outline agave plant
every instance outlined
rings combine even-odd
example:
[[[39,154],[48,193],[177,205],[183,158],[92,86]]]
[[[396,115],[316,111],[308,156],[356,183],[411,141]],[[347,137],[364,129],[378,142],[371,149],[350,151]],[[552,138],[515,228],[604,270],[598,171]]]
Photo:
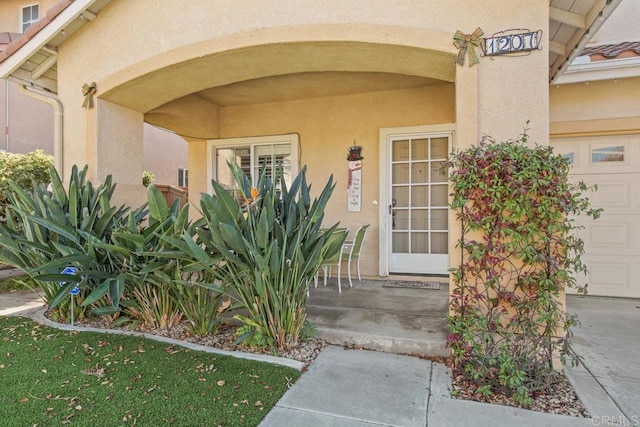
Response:
[[[210,264],[214,277],[232,289],[235,301],[234,308],[241,308],[244,314],[234,316],[244,323],[240,340],[255,344],[284,347],[297,342],[305,325],[307,291],[324,257],[330,257],[340,249],[342,242],[328,243],[327,238],[336,226],[321,231],[324,210],[334,188],[332,176],[316,199],[310,200],[310,186],[306,181],[306,166],[288,188],[281,172],[273,181],[262,171],[256,188],[252,187],[248,178],[237,165],[229,163],[238,188],[236,199],[217,182],[213,182],[214,195],[201,195],[202,220],[197,224],[197,244],[187,235],[183,237],[183,248],[194,257],[205,262],[216,258],[223,261],[215,265]]]
[[[48,305],[53,308],[66,298],[73,287],[79,285],[81,289],[80,299],[107,281],[111,286],[112,295],[115,301],[119,300],[119,291],[112,282],[121,272],[109,253],[97,251],[94,242],[110,242],[113,232],[123,224],[139,225],[145,216],[144,206],[132,211],[128,208],[112,206],[111,200],[115,187],[109,175],[102,184],[95,187],[87,179],[87,167],[80,171],[75,165],[71,173],[68,192],[64,187],[60,177],[54,168],[50,169],[51,191],[42,184],[34,187],[29,193],[14,182],[10,182],[9,202],[6,213],[7,222],[0,227],[0,261],[18,268],[30,275],[44,289]],[[66,266],[75,266],[78,270],[78,274],[66,275],[59,274]],[[62,288],[58,283],[67,283]]]
[[[112,300],[111,283],[116,282],[118,289],[128,284],[129,291],[124,287],[119,295],[127,298],[122,302],[125,315],[118,320],[122,323],[129,321],[148,327],[170,328],[177,325],[184,315],[192,326],[198,325],[198,335],[205,335],[214,331],[218,323],[218,298],[224,291],[219,286],[214,290],[193,291],[199,282],[213,283],[208,267],[216,262],[214,257],[202,262],[183,252],[180,237],[187,236],[192,242],[195,238],[195,226],[188,219],[189,204],[180,208],[178,200],[170,208],[161,193],[155,186],[150,185],[147,189],[149,215],[147,227],[139,227],[132,221],[113,232],[111,242],[94,241],[89,243],[96,250],[111,254],[111,258],[119,267],[121,274],[104,282],[87,297],[84,304],[92,304],[107,296]],[[115,314],[120,308],[117,304],[112,304],[95,309],[94,313],[105,315]],[[172,242],[177,242],[179,246],[174,246]]]
[[[88,309],[99,315],[118,315],[125,312],[118,322],[144,323],[149,326],[175,325],[184,315],[200,334],[213,332],[218,325],[219,304],[223,289],[213,284],[211,266],[218,262],[217,258],[196,259],[184,251],[184,242],[179,238],[186,236],[193,243],[196,227],[188,219],[188,204],[181,209],[178,201],[169,207],[160,191],[151,184],[147,189],[148,204],[132,211],[125,207],[116,208],[110,204],[115,188],[109,175],[101,185],[94,187],[87,179],[87,166],[81,171],[73,166],[68,192],[54,168],[50,170],[52,185],[51,191],[42,184],[29,193],[12,181],[6,225],[0,225],[0,261],[19,268],[31,276],[42,288],[46,301],[58,317],[66,318],[71,304],[76,306],[76,313],[83,314]],[[80,287],[80,294],[70,302],[67,294],[75,285]],[[66,275],[60,274],[62,269],[69,266],[76,267],[78,274]],[[209,283],[209,289],[201,292],[193,289],[201,282]],[[140,225],[148,212],[147,226]],[[171,242],[179,243],[177,248]]]

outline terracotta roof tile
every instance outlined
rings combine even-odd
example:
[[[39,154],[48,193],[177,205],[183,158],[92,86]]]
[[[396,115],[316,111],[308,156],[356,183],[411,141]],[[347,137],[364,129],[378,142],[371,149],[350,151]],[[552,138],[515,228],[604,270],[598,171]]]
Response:
[[[619,56],[627,57],[632,56],[640,56],[640,40],[635,42],[626,42],[614,44],[586,47],[581,53],[581,55],[588,55],[595,59],[597,59],[593,57],[597,57],[601,59],[613,59]]]
[[[9,45],[9,44],[17,39],[23,35],[21,33],[3,32],[4,33],[0,33],[0,51],[4,51],[7,45]]]
[[[45,16],[29,27],[27,29],[24,34],[17,34],[18,37],[12,38],[9,43],[2,46],[0,44],[0,62],[4,61],[30,40],[70,5],[76,0],[61,0],[46,11]],[[2,33],[5,34],[12,34],[16,35],[16,33]]]

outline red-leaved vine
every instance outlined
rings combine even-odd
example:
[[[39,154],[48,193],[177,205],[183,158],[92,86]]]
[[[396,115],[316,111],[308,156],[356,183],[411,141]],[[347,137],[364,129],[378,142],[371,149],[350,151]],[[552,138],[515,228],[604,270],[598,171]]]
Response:
[[[578,323],[575,316],[566,314],[563,303],[565,288],[576,286],[575,274],[587,272],[581,258],[584,248],[582,240],[575,236],[574,217],[583,213],[597,219],[601,210],[592,208],[584,192],[589,189],[584,183],[572,184],[568,179],[570,165],[567,159],[553,152],[553,147],[529,145],[526,130],[518,139],[497,143],[489,137],[484,137],[480,144],[452,154],[449,166],[451,170],[452,200],[451,205],[462,228],[462,236],[456,248],[461,252],[461,264],[451,270],[455,283],[448,322],[448,345],[452,350],[450,364],[455,373],[477,387],[475,392],[486,396],[498,392],[510,395],[523,406],[531,405],[533,394],[551,386],[556,373],[553,366],[554,358],[564,363],[569,356],[568,341],[571,335],[570,327]]]

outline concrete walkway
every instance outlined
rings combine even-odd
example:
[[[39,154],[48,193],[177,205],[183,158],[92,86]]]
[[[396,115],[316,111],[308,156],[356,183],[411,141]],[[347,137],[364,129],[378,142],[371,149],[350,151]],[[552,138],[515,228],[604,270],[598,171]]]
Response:
[[[578,418],[547,414],[514,408],[453,399],[449,393],[450,378],[445,365],[414,357],[366,350],[350,350],[335,346],[328,346],[310,367],[282,398],[262,422],[261,426],[404,426],[565,426],[640,425],[640,369],[637,361],[640,350],[638,330],[640,323],[640,301],[635,300],[591,297],[568,297],[568,309],[579,313],[583,326],[575,332],[574,350],[584,361],[584,365],[577,368],[567,368],[567,375],[593,418]],[[23,315],[41,319],[43,303],[34,292],[0,293],[0,315]]]
[[[583,363],[576,368],[567,367],[566,373],[582,401],[589,407],[592,414],[608,415],[615,419],[626,418],[631,426],[640,426],[640,299],[568,296],[567,301],[568,312],[577,314],[582,326],[575,329],[571,347]]]
[[[479,403],[451,398],[449,393],[450,375],[445,365],[413,357],[363,350],[349,350],[331,345],[323,351],[309,369],[285,394],[260,425],[264,427],[325,426],[387,426],[410,427],[439,426],[567,426],[617,425],[611,422],[611,415],[594,418],[578,418],[537,412],[504,406]]]
[[[582,322],[582,328],[576,328],[573,350],[583,359],[583,364],[575,368],[567,367],[566,374],[593,418],[580,418],[548,414],[515,408],[454,399],[449,394],[450,374],[444,365],[413,357],[362,350],[348,350],[334,346],[326,348],[312,365],[282,398],[261,424],[266,427],[277,426],[401,426],[567,426],[640,425],[640,380],[638,359],[640,344],[638,328],[640,324],[640,300],[569,296],[568,301],[568,312],[577,312]],[[352,304],[338,299],[338,306],[348,306]]]
[[[307,314],[309,321],[315,325],[319,336],[330,343],[338,345],[352,345],[386,352],[406,354],[424,354],[445,356],[449,353],[445,346],[446,326],[446,316],[448,308],[448,285],[443,285],[440,290],[393,288],[384,287],[386,280],[364,280],[360,282],[355,281],[352,289],[345,283],[341,294],[337,293],[337,282],[335,278],[330,278],[326,287],[312,288],[307,303]]]

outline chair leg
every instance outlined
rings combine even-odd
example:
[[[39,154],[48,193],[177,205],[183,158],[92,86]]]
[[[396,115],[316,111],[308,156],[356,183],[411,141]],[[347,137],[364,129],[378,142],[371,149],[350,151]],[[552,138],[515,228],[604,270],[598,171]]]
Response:
[[[360,268],[360,259],[358,255],[357,262],[357,267],[358,277],[358,281],[361,281]]]
[[[348,260],[348,272],[349,286],[352,287],[353,287],[352,283],[351,272],[351,260]]]
[[[326,288],[327,284],[327,267],[323,267],[323,271],[324,277],[323,276],[324,281],[324,285]]]
[[[341,263],[339,263],[338,266],[338,271],[337,275],[338,287],[339,293],[341,293]]]
[[[317,288],[318,282],[318,280],[319,270],[318,270],[315,275],[314,278],[314,287]]]

